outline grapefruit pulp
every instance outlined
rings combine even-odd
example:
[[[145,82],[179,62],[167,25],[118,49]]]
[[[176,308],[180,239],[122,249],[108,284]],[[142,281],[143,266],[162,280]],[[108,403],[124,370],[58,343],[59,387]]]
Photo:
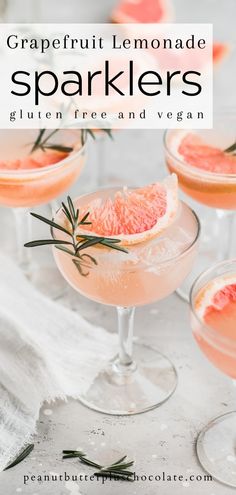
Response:
[[[78,228],[77,235],[89,232],[93,235],[111,237],[119,239],[123,245],[130,245],[145,241],[163,232],[172,222],[175,218],[178,206],[177,179],[176,175],[172,174],[163,181],[140,188],[132,189],[125,187],[121,190],[115,193],[114,196],[104,200],[99,197],[86,206],[80,214],[81,215],[85,214],[89,211],[88,221],[92,224]]]
[[[203,322],[215,330],[219,331],[222,335],[230,337],[235,336],[236,320],[236,275],[228,276],[215,279],[209,283],[201,290],[196,299],[195,304],[195,309],[198,315]]]
[[[183,138],[180,143],[178,148],[178,152],[187,164],[188,164],[208,172],[220,174],[236,174],[236,155],[232,155],[219,148],[211,146],[204,142],[202,138],[196,134],[188,133]]]
[[[16,170],[37,169],[41,168],[58,163],[67,157],[69,153],[53,150],[39,150],[25,157],[19,158],[20,159],[0,161],[0,170]]]

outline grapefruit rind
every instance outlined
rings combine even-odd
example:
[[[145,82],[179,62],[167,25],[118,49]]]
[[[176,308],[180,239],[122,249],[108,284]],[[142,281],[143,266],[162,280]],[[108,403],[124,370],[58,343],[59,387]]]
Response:
[[[120,0],[120,1],[113,11],[111,17],[111,21],[118,24],[139,23],[163,23],[172,22],[174,17],[173,11],[173,7],[170,0],[153,0],[153,4],[158,6],[162,13],[158,18],[153,17],[153,15],[150,16],[150,20],[145,20],[148,18],[142,18],[143,6],[141,10],[141,4],[144,4],[144,0]],[[127,6],[133,8],[133,15],[129,15],[123,11]],[[138,6],[141,11],[141,16],[135,17],[135,10],[137,10]],[[156,11],[153,8],[152,12]]]
[[[226,43],[222,43],[216,42],[213,45],[213,61],[214,65],[216,65],[220,64],[225,57],[230,53],[230,45]]]
[[[77,236],[84,234],[95,235],[93,236],[102,235],[108,238],[115,238],[120,240],[121,244],[126,246],[146,241],[154,237],[159,235],[169,227],[175,219],[178,209],[178,182],[176,174],[172,174],[166,178],[162,183],[156,183],[162,185],[166,193],[166,211],[161,217],[157,217],[155,225],[151,228],[137,233],[119,234],[107,235],[106,232],[98,232],[94,229],[83,228],[79,227],[77,231]],[[99,207],[100,199],[94,201],[93,206],[91,204],[86,208],[85,212],[91,210],[91,206],[96,208]],[[112,215],[112,202],[109,198],[107,201],[107,207],[109,207]],[[124,192],[130,192],[126,187]],[[140,222],[143,220],[140,216]],[[141,191],[144,188],[140,188]]]
[[[215,296],[221,291],[227,287],[231,285],[236,285],[236,274],[232,275],[226,275],[213,280],[206,285],[198,294],[195,300],[194,305],[195,310],[200,320],[204,322],[207,313],[209,308],[214,307],[216,308],[214,301]]]

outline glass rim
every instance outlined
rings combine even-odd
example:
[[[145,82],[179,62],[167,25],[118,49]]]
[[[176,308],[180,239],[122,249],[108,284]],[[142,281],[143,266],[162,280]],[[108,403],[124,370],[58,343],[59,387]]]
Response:
[[[214,265],[200,273],[193,283],[190,290],[189,299],[190,309],[200,325],[205,327],[203,328],[209,336],[216,340],[231,346],[233,342],[236,351],[236,341],[228,337],[223,336],[216,332],[213,327],[206,324],[199,316],[194,306],[194,291],[201,280],[216,269],[222,267],[235,263],[236,265],[236,258],[232,258],[228,260],[224,260],[214,264]]]
[[[0,169],[0,184],[1,182],[1,177],[4,177],[4,181],[7,178],[11,179],[18,178],[16,179],[23,178],[30,178],[38,175],[42,175],[51,171],[54,171],[61,168],[68,163],[69,163],[75,158],[81,155],[84,151],[87,145],[88,137],[86,132],[85,140],[80,149],[71,151],[65,158],[54,164],[45,166],[46,167],[34,168],[30,169],[12,170]]]
[[[132,268],[135,270],[144,269],[145,266],[146,270],[152,266],[162,266],[168,263],[179,259],[189,252],[195,246],[199,239],[201,230],[201,224],[199,218],[195,212],[188,204],[181,200],[179,200],[179,203],[184,205],[191,213],[195,219],[196,225],[196,234],[194,238],[189,245],[188,245],[178,254],[164,260],[148,265],[143,265]],[[90,193],[86,193],[74,199],[73,198],[73,202],[99,192],[111,190],[121,190],[124,186],[118,186],[112,187],[108,186],[97,190]],[[129,271],[132,269],[129,267],[121,267],[118,271]],[[54,230],[51,226],[51,234],[54,239],[57,237],[54,235]],[[62,205],[56,212],[54,218],[59,212],[63,210]],[[92,270],[96,270],[97,266],[91,266],[90,269]],[[128,186],[132,189],[136,189],[138,186],[134,187]],[[103,266],[103,271],[107,271],[106,270]],[[129,246],[123,246],[126,247],[129,249]],[[114,236],[114,238],[118,237],[120,236]]]
[[[180,132],[184,129],[166,129],[163,136],[163,141],[164,151],[170,155],[172,159],[174,159],[189,176],[191,172],[191,174],[198,178],[204,179],[205,178],[212,182],[219,182],[219,179],[225,179],[226,182],[236,182],[236,174],[229,174],[212,172],[208,172],[188,164],[173,152],[168,145],[167,140],[168,135],[172,132]],[[193,131],[189,128],[189,132]],[[188,130],[183,130],[186,131]]]

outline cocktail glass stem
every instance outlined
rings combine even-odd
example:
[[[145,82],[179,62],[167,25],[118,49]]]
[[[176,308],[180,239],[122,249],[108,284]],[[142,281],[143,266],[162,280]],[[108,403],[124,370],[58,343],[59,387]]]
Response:
[[[136,366],[133,361],[133,337],[134,319],[135,307],[117,307],[118,319],[119,348],[119,352],[118,359],[116,362],[116,366],[119,370],[119,372],[124,372],[125,374],[128,370],[133,371]]]
[[[219,237],[219,241],[224,241],[223,245],[223,249],[219,249],[219,260],[228,259],[233,255],[234,230],[234,226],[235,216],[233,211],[229,211],[218,209],[216,209],[216,213],[220,228]]]
[[[98,182],[98,186],[100,187],[104,184],[104,180],[106,167],[106,142],[107,136],[102,133],[102,134],[97,136],[95,145],[96,145],[97,164]]]
[[[32,223],[28,208],[18,207],[17,208],[13,208],[13,212],[15,219],[17,254],[17,260],[20,267],[26,272],[28,272],[30,266],[32,261],[32,251],[24,247],[24,244],[32,239]]]
[[[100,370],[86,393],[80,397],[81,402],[91,408],[108,414],[127,415],[141,413],[158,406],[167,400],[175,390],[177,382],[177,376],[176,371],[169,359],[154,349],[144,344],[135,342],[133,346],[133,332],[135,307],[117,307],[118,319],[119,351],[115,358],[108,362],[106,366]],[[134,346],[135,360],[133,358],[133,348]]]
[[[51,201],[50,204],[52,216],[54,219],[54,217],[56,213],[59,209],[59,202],[55,199]]]
[[[19,266],[27,277],[40,292],[54,300],[56,300],[63,296],[65,292],[65,282],[54,263],[53,264],[48,260],[42,262],[40,257],[40,264],[35,258],[35,253],[33,253],[31,249],[24,248],[24,244],[32,239],[32,218],[30,214],[30,210],[27,208],[19,207],[13,209],[15,219],[16,237],[16,258]],[[57,209],[56,202],[50,207]]]
[[[0,3],[0,13],[1,19],[4,19],[6,13],[7,7],[7,0],[1,0]]]

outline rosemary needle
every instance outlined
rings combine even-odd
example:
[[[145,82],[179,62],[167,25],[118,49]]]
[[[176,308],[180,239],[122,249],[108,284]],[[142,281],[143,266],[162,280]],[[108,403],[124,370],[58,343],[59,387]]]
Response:
[[[133,472],[128,470],[129,467],[133,466],[134,461],[130,461],[124,462],[127,457],[126,455],[122,457],[110,465],[101,465],[87,458],[86,454],[81,451],[63,450],[63,459],[74,458],[78,458],[81,463],[97,469],[99,470],[93,474],[99,476],[108,476],[112,478],[118,478],[127,480],[131,481],[134,474]]]
[[[13,461],[3,470],[5,471],[15,466],[21,462],[31,453],[34,448],[34,444],[29,444]]]
[[[53,245],[60,250],[71,256],[73,262],[80,274],[85,277],[89,275],[89,270],[93,265],[97,265],[96,259],[88,253],[82,252],[95,245],[101,245],[120,252],[129,253],[126,249],[120,245],[120,239],[103,237],[99,236],[82,234],[77,235],[77,230],[79,226],[84,226],[92,223],[88,221],[90,212],[85,213],[80,220],[80,213],[73,203],[72,199],[68,195],[67,200],[67,204],[63,202],[62,205],[62,211],[69,223],[69,229],[58,224],[53,220],[48,219],[36,213],[30,213],[33,217],[45,223],[51,227],[51,233],[54,230],[59,230],[68,236],[68,240],[63,240],[55,239],[52,234],[51,239],[46,239],[31,241],[25,244],[25,247],[31,248],[46,245]]]

